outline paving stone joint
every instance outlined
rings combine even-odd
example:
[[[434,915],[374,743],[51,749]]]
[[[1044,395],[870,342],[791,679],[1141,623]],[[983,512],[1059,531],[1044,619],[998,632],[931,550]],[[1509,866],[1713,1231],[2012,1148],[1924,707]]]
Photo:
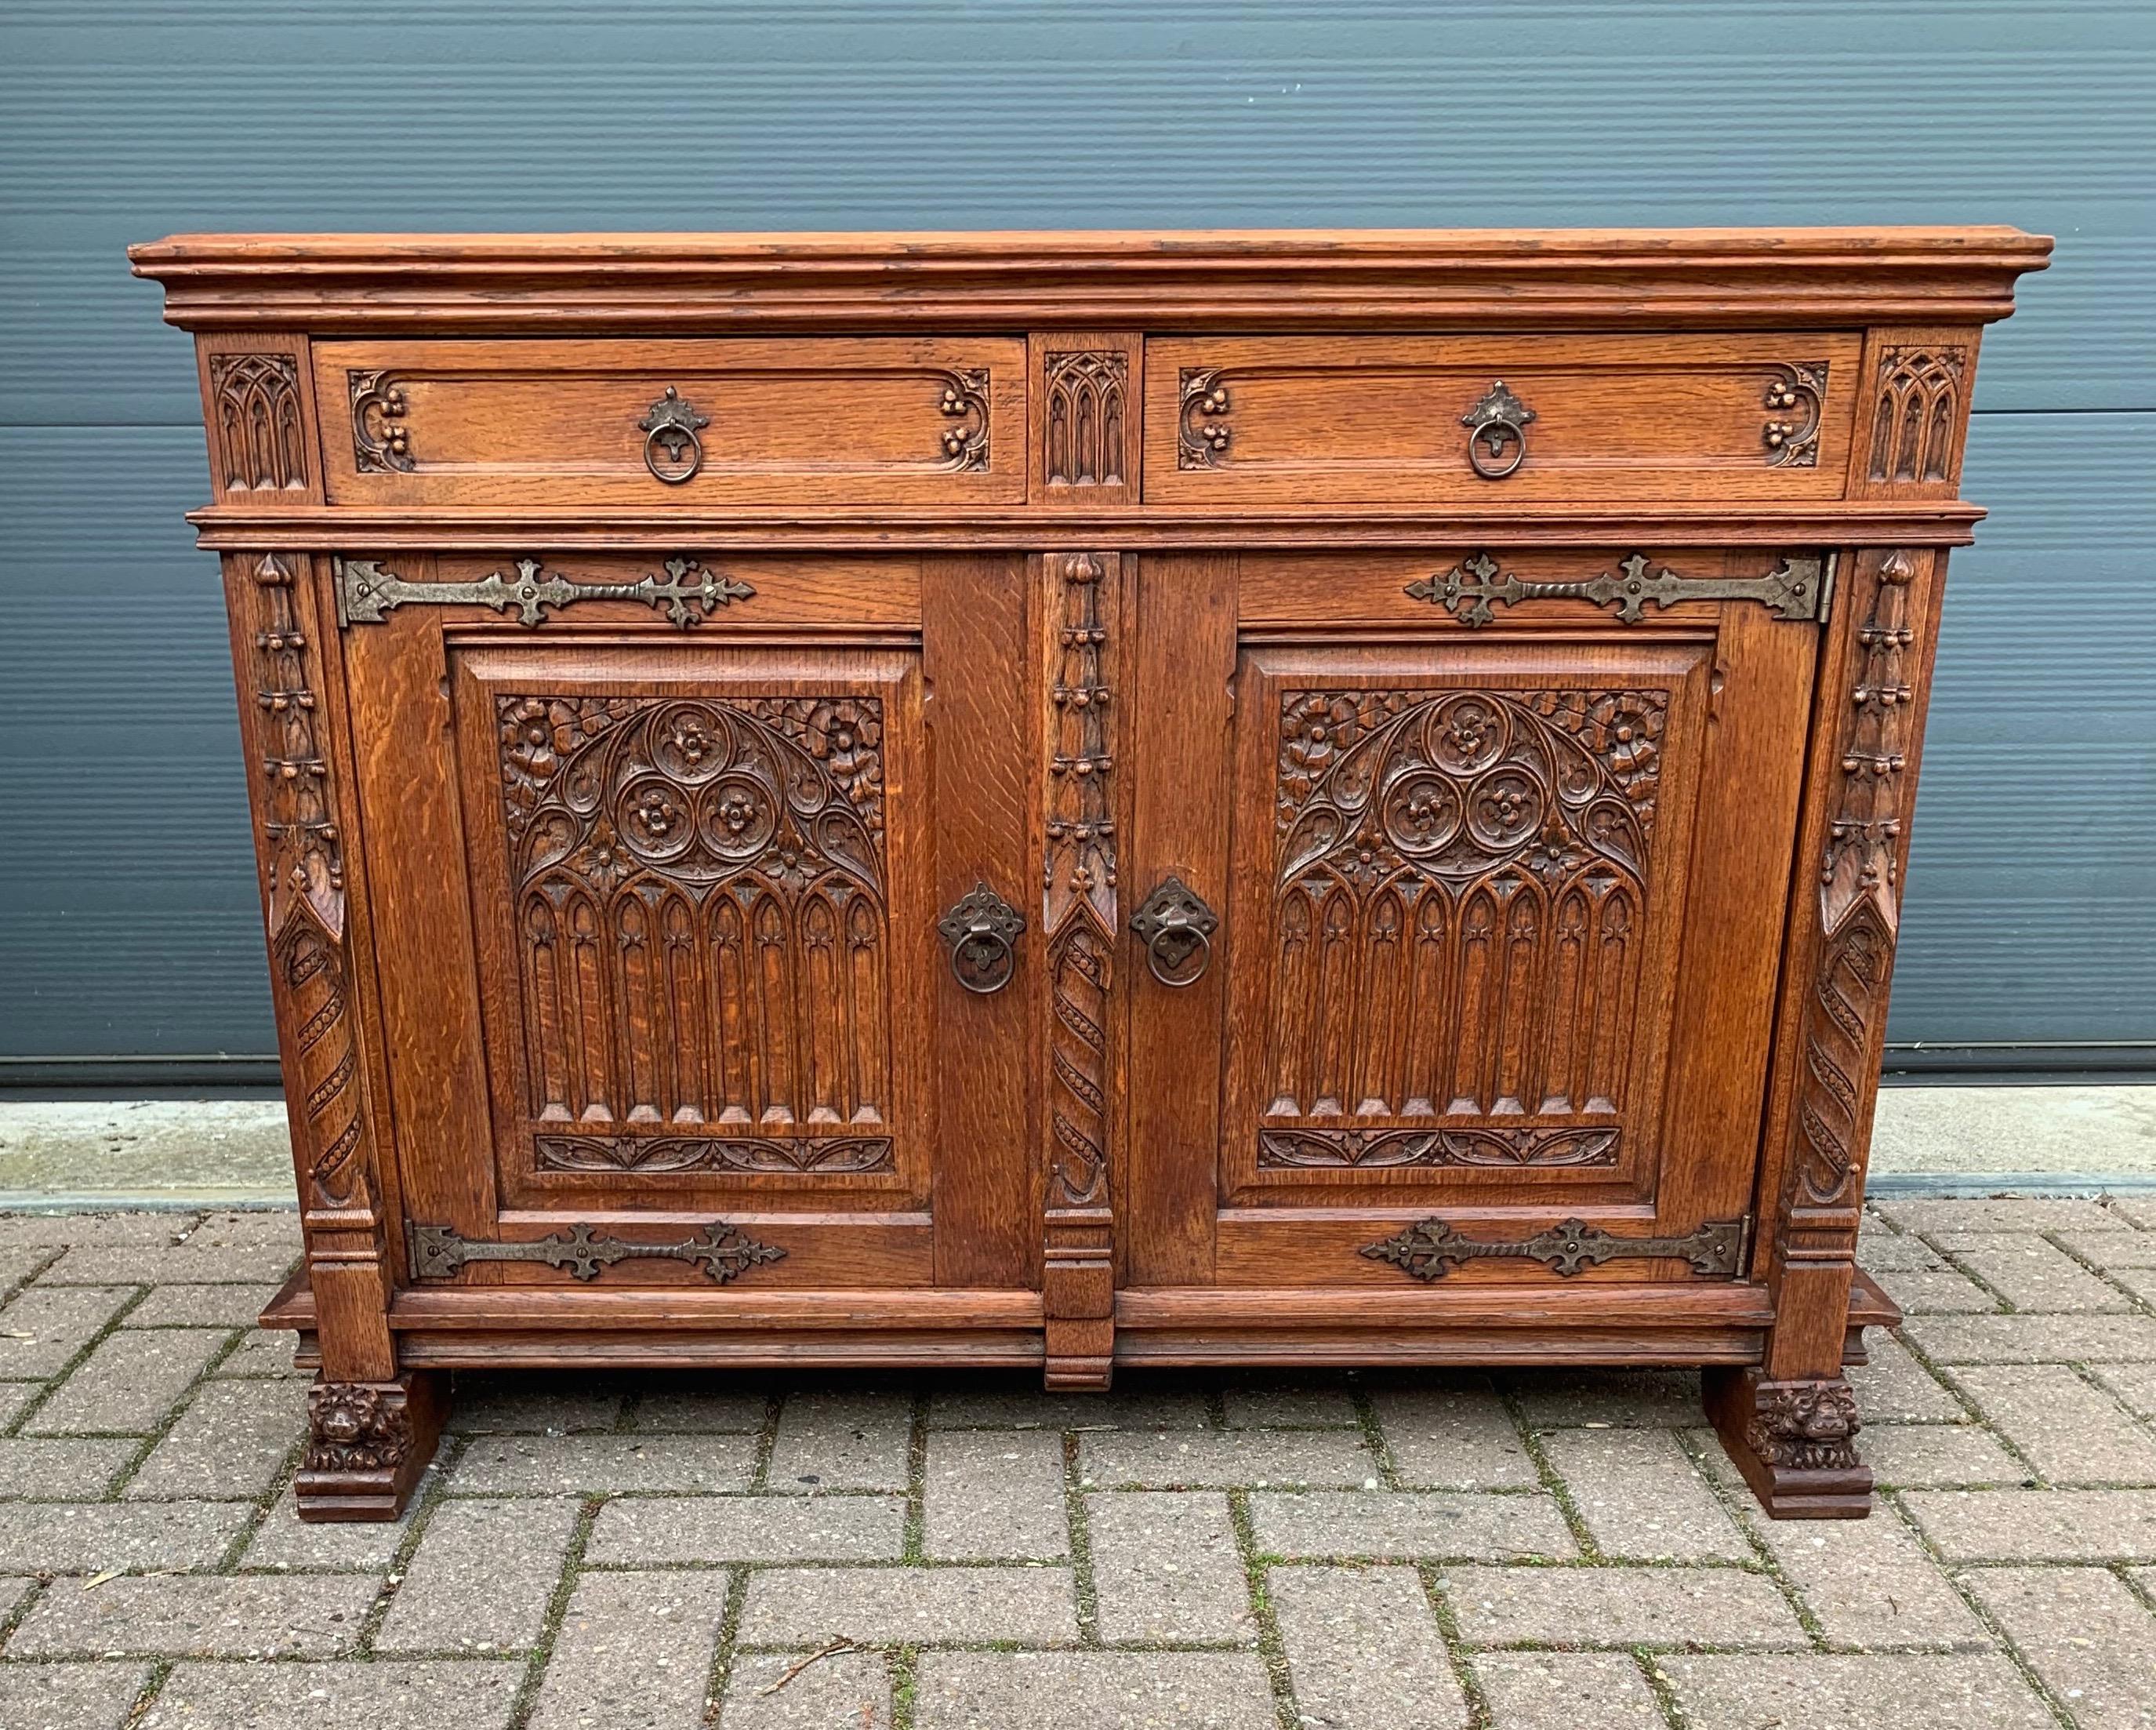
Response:
[[[298,1249],[290,1215],[0,1217],[0,1726],[411,1726],[416,1730],[1023,1730],[1032,1724],[1410,1730],[1753,1730],[1768,1723],[2102,1730],[2156,1722],[2156,1211],[2002,1198],[1886,1202],[1867,1220],[1865,1258],[1910,1315],[1855,1375],[1879,1503],[1868,1521],[1766,1521],[1702,1420],[1697,1374],[1678,1371],[1123,1376],[1110,1397],[1044,1396],[1018,1376],[460,1377],[452,1431],[403,1519],[387,1526],[304,1526],[293,1511],[305,1382],[250,1317]]]

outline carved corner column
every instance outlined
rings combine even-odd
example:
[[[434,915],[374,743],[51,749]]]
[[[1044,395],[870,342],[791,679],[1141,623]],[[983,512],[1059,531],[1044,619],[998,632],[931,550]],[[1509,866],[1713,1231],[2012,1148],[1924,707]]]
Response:
[[[440,1423],[439,1377],[400,1376],[387,1315],[391,1292],[382,1192],[369,1104],[370,1079],[353,997],[344,826],[339,815],[336,754],[325,709],[318,603],[305,558],[272,553],[228,558],[226,574],[264,904],[272,984],[305,1243],[323,1368],[310,1398],[311,1443],[296,1484],[302,1518],[393,1518],[432,1452]]]
[[[1081,553],[1043,557],[1040,605],[1045,662],[1043,921],[1047,981],[1045,1041],[1046,1177],[1043,1289],[1046,1340],[1045,1384],[1051,1388],[1105,1388],[1111,1377],[1114,1290],[1111,1100],[1117,1097],[1110,1029],[1117,940],[1116,714],[1111,700],[1116,651],[1111,625],[1119,615],[1121,564],[1116,555]]]
[[[1858,1460],[1853,1439],[1860,1424],[1841,1365],[1896,939],[1923,693],[1928,686],[1945,555],[1928,550],[1867,551],[1856,556],[1825,665],[1812,740],[1819,782],[1807,802],[1805,855],[1819,862],[1811,889],[1797,904],[1768,1148],[1779,1196],[1769,1276],[1776,1310],[1762,1367],[1708,1372],[1708,1408],[1725,1444],[1772,1515],[1859,1517],[1868,1510],[1872,1474]]]

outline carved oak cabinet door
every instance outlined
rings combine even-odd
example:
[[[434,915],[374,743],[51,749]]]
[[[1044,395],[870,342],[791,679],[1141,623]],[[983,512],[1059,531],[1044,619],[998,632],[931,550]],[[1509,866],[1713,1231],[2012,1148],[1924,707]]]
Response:
[[[958,574],[909,559],[521,560],[442,558],[341,561],[337,574],[354,703],[372,720],[360,769],[385,950],[385,1034],[406,1202],[408,1276],[415,1285],[789,1289],[1029,1284],[1034,1258],[1018,1233],[1024,1127],[998,1130],[998,1039],[1017,1048],[1024,933],[994,914],[1019,889],[1023,811],[942,821],[943,804],[967,798],[968,754],[1022,743],[1022,728],[975,715],[937,775],[925,663],[946,710],[1019,700],[997,649],[944,636],[938,600]],[[992,614],[1004,572],[988,560],[965,573]],[[952,1186],[942,1150],[958,1140],[982,1172]],[[931,1066],[939,1042],[970,1044],[976,1064]],[[545,598],[494,608],[492,583]],[[949,1219],[931,1206],[942,1181]]]
[[[1170,880],[1191,892],[1215,922],[1205,937],[1133,928],[1146,965],[1134,968],[1131,1284],[1413,1288],[1410,1280],[1551,1285],[1737,1278],[1744,1263],[1778,939],[1789,881],[1800,767],[1779,743],[1801,735],[1809,712],[1821,554],[1594,552],[1149,561],[1141,579],[1137,705],[1165,730],[1154,699],[1175,711],[1176,745],[1151,734],[1137,753],[1132,903]]]

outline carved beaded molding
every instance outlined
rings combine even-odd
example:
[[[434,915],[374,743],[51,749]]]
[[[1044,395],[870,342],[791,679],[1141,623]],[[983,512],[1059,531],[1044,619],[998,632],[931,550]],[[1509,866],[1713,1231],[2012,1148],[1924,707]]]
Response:
[[[1116,845],[1113,816],[1109,641],[1101,593],[1111,568],[1101,558],[1081,553],[1049,559],[1059,620],[1049,722],[1052,746],[1048,776],[1043,899],[1053,1017],[1050,1037],[1050,1160],[1055,1203],[1072,1207],[1093,1206],[1106,1193],[1109,1134],[1106,1028],[1116,925]]]

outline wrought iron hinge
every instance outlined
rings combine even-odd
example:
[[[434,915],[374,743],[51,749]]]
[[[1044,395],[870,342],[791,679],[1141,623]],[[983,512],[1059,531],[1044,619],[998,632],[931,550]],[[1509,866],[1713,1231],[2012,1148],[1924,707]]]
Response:
[[[1389,1262],[1420,1280],[1435,1281],[1451,1266],[1481,1259],[1524,1259],[1543,1262],[1562,1277],[1574,1277],[1589,1267],[1621,1259],[1682,1259],[1700,1275],[1732,1277],[1742,1268],[1752,1223],[1749,1217],[1709,1223],[1681,1237],[1620,1237],[1574,1218],[1522,1239],[1492,1240],[1467,1238],[1438,1215],[1419,1221],[1392,1238],[1362,1247],[1359,1254],[1368,1259]]]
[[[1537,600],[1584,600],[1614,609],[1619,620],[1628,624],[1639,623],[1649,602],[1661,608],[1691,600],[1739,600],[1759,601],[1781,619],[1810,621],[1823,619],[1822,598],[1830,574],[1830,561],[1819,555],[1783,556],[1777,569],[1757,578],[1702,578],[1681,575],[1666,566],[1651,571],[1646,557],[1634,553],[1614,570],[1578,579],[1545,580],[1522,579],[1483,553],[1444,572],[1405,585],[1406,595],[1444,608],[1470,628],[1491,623],[1495,608]]]
[[[627,1240],[600,1233],[588,1222],[578,1222],[567,1233],[536,1240],[509,1241],[466,1238],[451,1228],[407,1222],[407,1240],[411,1273],[418,1279],[449,1279],[468,1263],[531,1261],[564,1269],[579,1280],[593,1280],[603,1269],[628,1259],[670,1259],[701,1264],[714,1283],[727,1284],[752,1267],[784,1259],[785,1250],[751,1238],[722,1219],[709,1223],[699,1235],[670,1244]]]
[[[523,625],[536,627],[546,620],[548,608],[559,609],[582,600],[627,600],[647,602],[684,630],[697,625],[720,608],[754,596],[752,586],[707,569],[693,558],[676,557],[665,561],[664,577],[650,574],[632,582],[585,582],[544,570],[537,559],[518,559],[514,579],[498,571],[472,581],[413,583],[369,560],[336,559],[334,562],[339,626],[382,622],[390,611],[407,604],[485,605],[500,614],[515,607]]]

